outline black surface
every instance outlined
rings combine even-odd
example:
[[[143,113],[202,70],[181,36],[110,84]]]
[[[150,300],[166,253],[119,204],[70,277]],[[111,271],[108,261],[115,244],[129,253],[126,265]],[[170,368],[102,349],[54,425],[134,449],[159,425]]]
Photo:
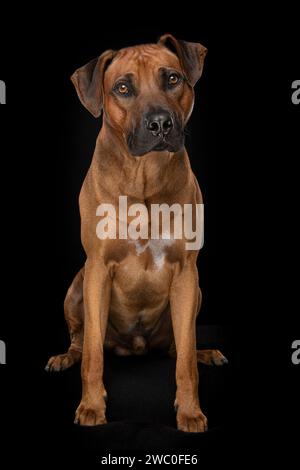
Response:
[[[181,448],[188,445],[198,449],[206,464],[202,468],[213,468],[213,462],[240,468],[248,464],[269,466],[274,462],[284,468],[294,465],[299,435],[299,367],[291,363],[291,343],[299,337],[298,281],[299,115],[300,108],[291,104],[291,82],[299,77],[297,13],[291,8],[273,5],[268,14],[254,8],[216,10],[209,16],[201,3],[201,15],[187,4],[179,8],[168,4],[169,16],[164,21],[157,5],[148,6],[146,13],[129,5],[115,6],[109,15],[102,5],[68,9],[66,18],[52,6],[42,12],[26,4],[9,14],[2,5],[1,20],[0,80],[6,80],[8,105],[0,106],[1,128],[1,215],[2,304],[0,316],[0,338],[7,342],[7,366],[0,366],[1,457],[7,449],[8,467],[37,461],[43,467],[50,459],[58,466],[66,458],[69,463],[81,453],[85,463],[101,448],[135,445],[151,449],[156,446]],[[48,377],[42,368],[50,355],[64,351],[68,341],[62,308],[64,295],[73,277],[84,261],[79,232],[78,193],[91,158],[99,125],[80,105],[69,79],[75,69],[104,50],[152,40],[167,32],[186,40],[200,41],[209,48],[204,73],[196,89],[197,102],[189,128],[187,144],[193,167],[203,191],[206,207],[205,246],[199,261],[200,284],[203,290],[204,304],[199,323],[221,325],[230,362],[227,369],[200,368],[201,397],[212,426],[204,436],[186,436],[174,429],[172,361],[155,357],[124,362],[109,358],[112,386],[109,412],[115,421],[98,430],[82,429],[71,424],[80,396],[80,378],[78,368],[56,377]],[[137,11],[140,17],[137,22],[133,17]],[[128,395],[134,384],[135,395]],[[162,392],[159,387],[162,380],[165,385]],[[118,398],[119,388],[125,392]],[[230,335],[225,325],[231,325]]]
[[[200,382],[199,391],[202,409],[209,419],[209,430],[206,434],[185,433],[177,430],[173,404],[175,395],[175,361],[160,353],[155,353],[139,357],[120,357],[107,353],[104,360],[105,367],[104,380],[108,394],[107,411],[108,424],[94,427],[83,427],[73,424],[74,412],[80,400],[81,383],[80,378],[80,367],[76,366],[62,373],[47,373],[43,371],[41,362],[36,362],[36,381],[39,385],[37,392],[39,407],[43,412],[38,421],[41,425],[41,434],[39,438],[39,446],[51,435],[55,436],[55,440],[63,442],[64,450],[63,454],[69,458],[88,459],[91,464],[110,452],[114,455],[144,455],[150,453],[195,453],[204,463],[215,447],[225,448],[225,441],[229,444],[231,402],[229,393],[230,387],[231,364],[220,367],[199,365]],[[231,356],[226,343],[226,333],[215,327],[206,327],[204,335],[199,330],[200,347],[219,346],[231,362]],[[210,456],[214,460],[221,456],[218,454]],[[68,454],[67,448],[72,449],[72,456]]]

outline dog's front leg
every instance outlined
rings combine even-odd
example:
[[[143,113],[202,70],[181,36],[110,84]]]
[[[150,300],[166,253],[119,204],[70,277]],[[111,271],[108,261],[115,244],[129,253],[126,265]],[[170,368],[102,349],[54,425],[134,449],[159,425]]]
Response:
[[[199,296],[198,275],[195,260],[189,260],[180,272],[175,273],[171,287],[170,298],[171,314],[177,354],[176,371],[176,379],[177,389],[175,403],[175,407],[177,410],[177,423],[178,429],[188,432],[204,432],[207,428],[207,419],[200,409],[198,393],[198,375],[196,345],[196,319]]]
[[[83,425],[94,425],[106,423],[105,412],[105,402],[106,392],[103,383],[103,348],[107,324],[111,292],[111,278],[107,268],[99,259],[93,260],[88,259],[86,263],[83,287],[84,307],[84,337],[82,363],[81,371],[82,379],[82,400],[76,412],[75,423]]]

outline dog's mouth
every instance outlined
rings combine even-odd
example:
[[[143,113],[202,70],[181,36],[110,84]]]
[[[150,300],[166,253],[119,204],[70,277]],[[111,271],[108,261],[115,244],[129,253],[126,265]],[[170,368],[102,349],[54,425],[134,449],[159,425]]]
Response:
[[[162,137],[161,137],[158,143],[154,145],[154,147],[150,150],[155,151],[161,151],[168,150],[171,146],[169,142],[168,142],[164,136]]]
[[[135,136],[131,134],[128,138],[127,142],[130,153],[134,156],[143,156],[148,153],[153,152],[164,152],[162,151],[176,152],[180,150],[184,145],[184,134],[183,132],[178,135],[174,136],[171,140],[165,136],[159,136],[155,139],[151,139],[151,141],[144,141],[141,139],[140,141],[136,141]]]

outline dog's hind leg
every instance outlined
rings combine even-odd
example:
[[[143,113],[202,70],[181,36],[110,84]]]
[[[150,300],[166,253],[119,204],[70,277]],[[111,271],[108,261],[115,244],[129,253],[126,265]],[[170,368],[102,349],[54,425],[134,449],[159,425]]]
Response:
[[[221,366],[228,363],[228,361],[226,357],[218,350],[214,349],[206,349],[204,350],[197,350],[197,361],[206,365],[214,365]],[[176,347],[174,342],[173,342],[170,347],[168,351],[169,356],[175,359],[177,355],[176,352]]]
[[[204,350],[197,350],[197,362],[200,362],[207,365],[215,365],[220,366],[228,363],[228,361],[226,357],[218,350],[211,349],[208,349]]]
[[[84,268],[82,268],[75,277],[67,293],[64,304],[65,319],[68,325],[71,341],[71,345],[66,353],[51,357],[48,362],[45,369],[48,371],[52,371],[56,372],[64,370],[81,360],[82,354],[83,335],[84,323],[83,291]]]

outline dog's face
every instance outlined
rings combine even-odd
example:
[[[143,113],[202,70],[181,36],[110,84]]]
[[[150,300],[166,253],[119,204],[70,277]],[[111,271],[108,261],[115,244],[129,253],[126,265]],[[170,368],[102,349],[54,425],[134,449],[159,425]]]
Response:
[[[104,111],[107,119],[111,125],[124,134],[130,153],[135,156],[140,156],[152,151],[168,150],[174,152],[180,149],[184,143],[184,127],[191,112],[193,104],[193,89],[188,83],[177,56],[164,47],[156,45],[144,45],[125,49],[120,51],[106,71],[104,81]]]
[[[144,45],[123,49],[118,52],[108,51],[101,56],[75,72],[72,79],[82,103],[91,111],[94,116],[99,116],[103,107],[104,113],[104,122],[124,139],[132,156],[141,156],[153,151],[160,151],[167,150],[174,153],[184,146],[184,129],[193,108],[194,96],[193,86],[201,76],[206,49],[201,44],[178,41],[170,35],[164,35],[157,44]]]

